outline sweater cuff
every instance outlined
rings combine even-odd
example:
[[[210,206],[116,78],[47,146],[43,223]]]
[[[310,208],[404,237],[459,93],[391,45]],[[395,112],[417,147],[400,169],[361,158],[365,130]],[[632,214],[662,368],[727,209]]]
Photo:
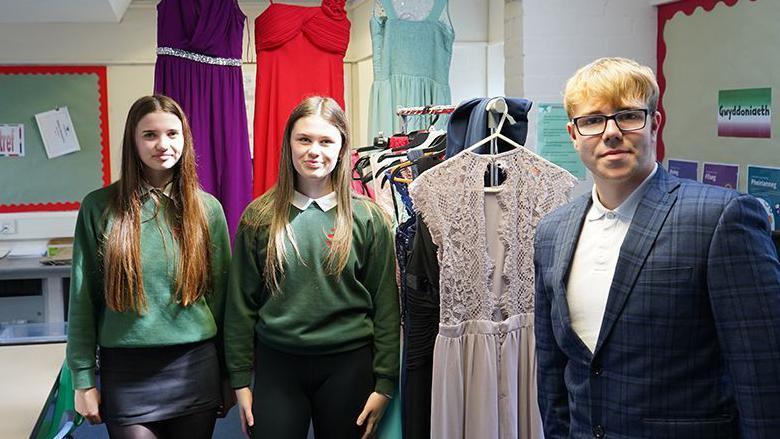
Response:
[[[88,369],[71,370],[71,375],[74,389],[82,389],[91,388],[96,386],[95,372],[94,368],[86,368]]]
[[[384,378],[380,377],[378,379],[377,377],[374,391],[391,397],[395,394],[395,385],[394,381],[388,378]]]
[[[232,389],[237,389],[250,386],[252,375],[252,371],[241,371],[239,372],[230,372],[229,376]]]

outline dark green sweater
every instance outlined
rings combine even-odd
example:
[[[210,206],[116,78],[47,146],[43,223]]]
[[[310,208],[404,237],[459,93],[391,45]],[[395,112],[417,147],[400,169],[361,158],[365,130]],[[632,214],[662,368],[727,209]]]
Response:
[[[392,231],[375,206],[366,200],[353,199],[353,242],[347,265],[341,274],[335,276],[326,274],[325,264],[328,248],[327,235],[333,233],[337,206],[325,212],[314,202],[304,212],[290,205],[290,222],[303,263],[296,255],[289,240],[287,262],[279,293],[271,296],[265,287],[263,271],[268,237],[267,228],[253,228],[245,223],[246,217],[257,214],[255,205],[251,205],[244,214],[236,236],[228,290],[225,324],[225,346],[228,371],[233,388],[248,386],[251,381],[255,338],[265,345],[292,354],[326,354],[350,351],[368,345],[373,345],[375,390],[381,393],[392,394],[399,370],[399,344],[400,322]]]
[[[155,197],[145,196],[141,214],[141,265],[147,309],[141,316],[134,311],[116,312],[105,307],[101,250],[102,244],[109,231],[110,220],[107,215],[111,198],[116,194],[116,184],[89,193],[82,202],[76,225],[70,288],[67,353],[67,362],[72,372],[74,388],[86,388],[95,386],[95,351],[97,345],[108,347],[140,347],[173,345],[201,341],[217,336],[222,324],[226,283],[230,257],[230,246],[225,217],[221,205],[214,197],[204,192],[200,192],[206,215],[211,241],[211,262],[212,288],[205,298],[186,308],[174,302],[176,266],[179,250],[162,210],[168,208],[170,199],[160,195],[160,212],[154,217],[156,206]]]

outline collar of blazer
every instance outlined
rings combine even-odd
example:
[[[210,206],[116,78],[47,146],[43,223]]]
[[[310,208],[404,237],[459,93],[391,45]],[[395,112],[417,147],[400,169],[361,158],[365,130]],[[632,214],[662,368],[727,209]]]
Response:
[[[659,164],[656,174],[650,181],[647,191],[639,204],[622,245],[609,294],[599,337],[593,356],[596,355],[611,331],[616,319],[632,290],[638,275],[652,248],[653,244],[677,198],[677,189],[680,185],[679,179],[671,175]],[[591,194],[587,193],[572,202],[566,221],[561,224],[561,231],[556,238],[556,248],[560,249],[553,270],[555,274],[555,301],[562,301],[560,308],[564,314],[562,317],[570,335],[579,339],[571,327],[571,322],[566,301],[565,285],[575,249],[585,216],[592,202]],[[580,341],[585,352],[590,355],[589,349]]]

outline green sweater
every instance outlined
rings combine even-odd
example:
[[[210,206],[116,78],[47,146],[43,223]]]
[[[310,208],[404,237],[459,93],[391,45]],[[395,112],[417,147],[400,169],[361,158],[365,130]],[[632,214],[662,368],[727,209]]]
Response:
[[[186,308],[174,302],[176,267],[179,251],[163,212],[171,200],[161,195],[159,214],[154,218],[156,203],[153,197],[144,197],[141,214],[140,246],[144,291],[148,308],[141,316],[134,311],[115,312],[105,306],[101,252],[102,244],[110,229],[108,215],[111,197],[115,196],[117,184],[89,193],[82,202],[76,225],[70,288],[67,351],[67,363],[72,372],[74,388],[86,388],[95,386],[96,346],[113,347],[138,347],[163,346],[195,342],[218,336],[222,325],[226,282],[230,256],[230,246],[225,217],[221,205],[214,197],[204,192],[199,192],[206,215],[211,241],[211,262],[212,288],[205,298]]]
[[[255,203],[247,209],[238,228],[231,267],[225,321],[225,345],[227,366],[232,386],[236,388],[248,386],[251,381],[255,339],[272,348],[292,354],[325,354],[345,352],[369,345],[373,345],[373,366],[376,392],[392,394],[398,374],[400,325],[398,294],[395,276],[394,240],[390,227],[370,201],[353,199],[353,234],[352,247],[346,267],[339,276],[326,274],[327,236],[334,227],[337,207],[325,212],[314,202],[304,212],[290,205],[290,222],[303,263],[296,255],[289,240],[285,274],[280,285],[280,293],[271,296],[264,285],[264,268],[268,236],[266,227],[254,228],[245,223],[247,217],[257,214]]]

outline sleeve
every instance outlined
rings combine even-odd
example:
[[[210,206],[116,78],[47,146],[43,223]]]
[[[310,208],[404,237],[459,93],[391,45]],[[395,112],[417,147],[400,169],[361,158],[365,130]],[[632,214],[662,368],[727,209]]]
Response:
[[[208,223],[211,246],[211,279],[212,287],[206,299],[217,327],[217,342],[220,364],[220,369],[223,377],[226,373],[224,353],[223,332],[224,321],[225,303],[228,275],[230,267],[230,246],[229,235],[224,210],[215,198],[209,209]]]
[[[255,327],[264,289],[264,280],[262,274],[264,261],[257,248],[257,230],[245,224],[242,220],[236,233],[233,256],[228,277],[225,311],[224,332],[224,340],[226,363],[230,381],[232,388],[247,387],[251,382],[254,358]]]
[[[540,177],[536,180],[537,186],[535,191],[536,197],[534,208],[535,215],[531,216],[531,224],[533,228],[537,227],[538,223],[543,217],[559,207],[569,202],[571,198],[571,193],[578,181],[572,174],[552,163],[544,162],[540,166],[542,169]]]
[[[771,240],[765,211],[756,199],[747,195],[742,195],[729,201],[722,213],[712,238],[707,265],[707,285],[720,344],[734,388],[739,415],[741,438],[780,437],[780,327],[780,267]]]
[[[375,391],[383,394],[392,395],[394,391],[400,367],[400,320],[398,287],[396,283],[394,241],[390,227],[378,212],[372,212],[372,227],[367,230],[373,231],[373,235],[366,240],[371,243],[368,253],[371,259],[366,268],[364,284],[373,297],[374,307],[373,313],[374,337],[374,344],[373,348],[374,356],[373,364],[375,379]]]
[[[71,371],[74,388],[78,389],[94,387],[96,383],[95,379],[97,334],[97,312],[95,298],[100,292],[102,281],[99,266],[97,225],[91,211],[91,203],[87,197],[83,202],[77,218],[74,240],[69,296],[66,360]]]
[[[543,424],[544,435],[545,439],[565,439],[569,437],[570,425],[570,411],[568,403],[568,393],[564,380],[564,374],[567,358],[558,346],[554,336],[551,314],[552,313],[551,302],[552,291],[545,281],[545,272],[551,270],[553,252],[551,240],[547,239],[544,230],[544,223],[542,223],[536,236],[534,256],[535,290],[535,324],[534,328],[536,344],[538,401]]]
[[[409,185],[409,192],[413,202],[415,211],[419,213],[426,223],[430,235],[433,243],[437,246],[441,246],[443,232],[440,227],[443,222],[440,218],[442,210],[434,193],[438,192],[431,182],[435,182],[438,175],[436,172],[442,168],[432,168],[422,174]]]

